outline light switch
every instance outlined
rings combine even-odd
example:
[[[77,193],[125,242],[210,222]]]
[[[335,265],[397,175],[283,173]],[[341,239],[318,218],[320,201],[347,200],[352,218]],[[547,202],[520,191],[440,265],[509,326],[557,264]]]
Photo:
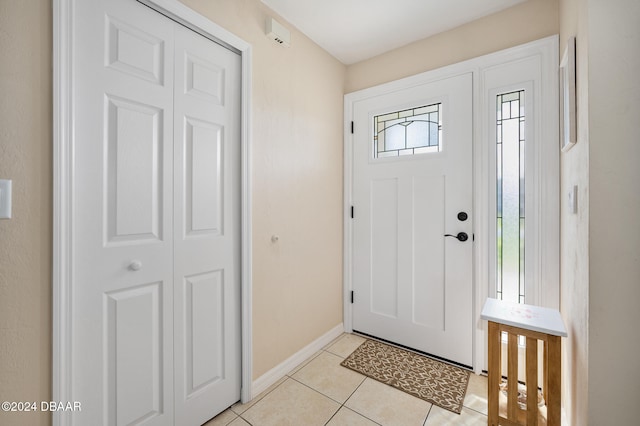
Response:
[[[13,181],[5,179],[0,179],[0,219],[11,219],[11,214],[12,182]]]
[[[578,188],[575,184],[569,192],[568,197],[568,209],[571,215],[572,214],[577,214],[577,192]]]

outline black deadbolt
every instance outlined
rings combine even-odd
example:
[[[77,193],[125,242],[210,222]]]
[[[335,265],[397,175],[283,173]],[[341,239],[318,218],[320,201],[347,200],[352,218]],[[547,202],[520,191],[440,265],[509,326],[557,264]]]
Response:
[[[457,215],[458,220],[461,221],[466,221],[468,218],[468,214],[465,212],[459,212]]]

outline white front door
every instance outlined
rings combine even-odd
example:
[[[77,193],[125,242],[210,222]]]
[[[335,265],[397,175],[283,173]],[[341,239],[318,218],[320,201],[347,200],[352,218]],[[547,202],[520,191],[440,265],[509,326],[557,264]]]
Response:
[[[380,338],[468,366],[472,366],[472,249],[473,245],[472,178],[472,74],[464,74],[353,102],[354,133],[353,138],[353,250],[352,254],[353,330]]]
[[[105,424],[200,425],[240,398],[239,149],[239,56],[132,0],[79,0],[74,3],[73,92],[73,175],[71,311],[72,321],[71,396],[82,403],[82,410],[71,415],[73,425]]]

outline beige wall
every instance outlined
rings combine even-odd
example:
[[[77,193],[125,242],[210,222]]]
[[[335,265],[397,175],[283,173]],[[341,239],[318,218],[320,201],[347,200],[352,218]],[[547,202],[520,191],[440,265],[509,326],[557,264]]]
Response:
[[[640,209],[640,193],[637,186],[640,181],[640,151],[637,119],[640,115],[640,86],[637,79],[640,69],[640,4],[634,0],[620,0],[605,2],[590,0],[561,0],[561,41],[574,34],[577,39],[577,75],[578,143],[568,152],[562,155],[562,196],[564,200],[572,185],[578,185],[578,215],[569,214],[562,204],[562,310],[569,329],[564,362],[565,404],[570,425],[637,424],[636,394],[639,388],[640,370],[637,361],[640,342],[637,326],[640,322],[640,310],[636,307],[640,296],[640,226],[637,220]]]
[[[589,425],[617,424],[638,424],[638,404],[636,396],[640,388],[640,365],[637,360],[640,349],[640,310],[638,306],[640,299],[640,131],[638,127],[640,112],[640,4],[637,0],[616,0],[608,1],[588,0],[588,33],[589,183],[589,363]]]
[[[560,54],[562,55],[568,38],[572,36],[576,37],[577,113],[577,144],[568,152],[561,154],[561,201],[565,201],[574,184],[578,186],[578,214],[569,214],[566,202],[561,202],[561,310],[569,333],[563,347],[563,394],[564,404],[569,424],[587,425],[589,367],[588,363],[589,275],[589,142],[588,42],[586,14],[587,13],[586,0],[562,0],[560,6],[561,27],[560,40]]]
[[[577,113],[577,144],[568,152],[561,154],[561,267],[561,309],[569,334],[563,345],[563,372],[564,404],[569,424],[587,425],[589,366],[588,361],[589,325],[589,166],[589,108],[587,7],[586,0],[560,0],[560,55],[564,52],[568,38],[572,36],[576,37]],[[575,184],[578,188],[578,213],[573,215],[569,212],[565,200]]]
[[[252,166],[253,202],[253,377],[257,378],[342,322],[342,141],[344,66],[257,0],[181,0],[186,4],[251,44],[253,48],[253,162]],[[285,48],[266,38],[264,31],[267,16],[274,17],[292,31],[291,48]],[[280,236],[277,243],[271,243],[272,234]]]
[[[558,0],[529,0],[516,6],[437,35],[355,64],[348,66],[344,93],[347,93],[452,64],[539,39],[558,33]]]
[[[50,399],[51,377],[51,253],[52,232],[51,159],[52,102],[51,75],[51,14],[49,1],[0,0],[0,178],[13,180],[13,219],[0,221],[0,401],[38,401]],[[40,425],[49,423],[49,415],[38,413],[0,413],[0,425],[19,424]]]

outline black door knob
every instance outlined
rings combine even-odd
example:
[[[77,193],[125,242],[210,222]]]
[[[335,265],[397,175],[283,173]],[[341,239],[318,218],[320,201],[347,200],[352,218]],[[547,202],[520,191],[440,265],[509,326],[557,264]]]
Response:
[[[459,212],[457,215],[458,220],[461,221],[466,221],[468,218],[468,214],[465,212]]]
[[[456,235],[450,234],[445,234],[445,237],[453,237],[457,239],[462,242],[464,242],[468,240],[468,234],[464,232],[461,232]]]

